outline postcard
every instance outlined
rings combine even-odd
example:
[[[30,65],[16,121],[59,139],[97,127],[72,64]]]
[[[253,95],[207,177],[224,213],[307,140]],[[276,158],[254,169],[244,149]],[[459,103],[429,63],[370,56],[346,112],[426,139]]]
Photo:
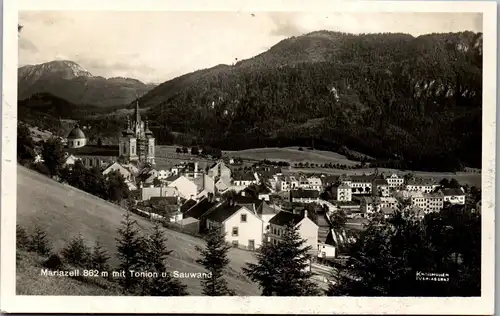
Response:
[[[488,1],[452,2],[210,1],[43,1],[6,1],[4,5],[1,198],[2,220],[2,311],[32,313],[182,313],[371,314],[375,313],[434,314],[493,314],[494,299],[495,139],[496,127],[496,5]]]

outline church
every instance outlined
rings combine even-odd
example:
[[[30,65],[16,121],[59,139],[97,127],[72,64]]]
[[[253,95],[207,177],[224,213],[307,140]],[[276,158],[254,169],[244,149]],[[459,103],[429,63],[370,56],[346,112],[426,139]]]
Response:
[[[137,101],[132,121],[127,117],[127,127],[118,134],[119,145],[91,145],[87,144],[87,139],[83,131],[77,124],[69,133],[67,137],[67,146],[66,151],[68,154],[66,163],[71,164],[80,159],[86,167],[102,167],[114,162],[119,161],[125,163],[132,163],[136,165],[142,165],[146,163],[155,165],[155,139],[153,133],[149,129],[147,120],[143,121],[139,112],[139,102]]]

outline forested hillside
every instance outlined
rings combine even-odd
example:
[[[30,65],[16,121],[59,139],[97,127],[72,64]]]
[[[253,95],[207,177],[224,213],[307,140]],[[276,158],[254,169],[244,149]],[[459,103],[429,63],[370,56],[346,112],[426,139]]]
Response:
[[[142,106],[150,108],[148,116],[155,119],[157,138],[166,138],[169,130],[191,135],[195,142],[209,143],[224,149],[239,149],[255,147],[297,145],[336,150],[343,145],[402,168],[426,170],[457,170],[463,165],[480,167],[481,156],[482,84],[482,35],[470,32],[428,35],[416,37],[404,34],[373,34],[355,35],[324,31],[320,31],[284,40],[262,54],[232,66],[222,65],[188,74],[163,83],[140,99]]]

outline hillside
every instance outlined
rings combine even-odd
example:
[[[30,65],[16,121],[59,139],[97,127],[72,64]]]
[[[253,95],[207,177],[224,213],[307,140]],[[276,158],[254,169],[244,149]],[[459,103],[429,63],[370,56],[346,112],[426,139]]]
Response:
[[[469,32],[425,35],[416,37],[405,34],[368,34],[356,35],[324,31],[319,31],[281,41],[266,52],[232,66],[222,65],[184,75],[161,84],[141,98],[141,104],[149,109],[148,117],[156,118],[156,136],[162,141],[165,129],[190,135],[195,142],[208,143],[226,150],[236,150],[259,147],[311,146],[313,140],[316,148],[336,151],[343,146],[385,161],[390,160],[408,169],[427,170],[457,170],[464,166],[481,167],[482,73],[482,35]]]
[[[81,234],[91,245],[97,240],[112,254],[116,253],[115,244],[116,231],[122,219],[123,210],[112,204],[68,186],[60,184],[23,167],[18,166],[18,180],[17,223],[31,232],[36,224],[42,226],[47,232],[56,249],[60,249],[74,236]],[[34,269],[36,259],[22,252],[22,260],[17,272],[18,284],[22,283],[22,294],[35,294],[36,289],[42,287],[48,290],[42,294],[49,295],[59,293],[61,288],[67,289],[66,295],[76,295],[80,294],[93,295],[105,295],[100,288],[93,292],[91,287],[74,293],[70,292],[79,288],[72,279],[63,288],[59,281],[39,276],[40,270]],[[172,271],[191,272],[202,272],[202,267],[195,262],[199,255],[194,246],[204,246],[204,242],[200,239],[169,230],[165,230],[168,246],[174,251],[168,261]],[[227,277],[230,288],[234,288],[238,295],[260,295],[256,285],[245,280],[241,274],[241,269],[246,261],[254,261],[251,253],[236,249],[231,249],[229,256],[231,262]],[[201,291],[199,279],[183,279],[191,295],[199,295]],[[145,230],[151,228],[151,223],[139,217],[135,217],[140,227]],[[112,259],[111,265],[116,265],[116,260]]]
[[[143,83],[136,79],[116,77],[107,79],[99,76],[94,76],[79,65],[71,61],[53,61],[51,62],[35,65],[26,65],[18,69],[18,99],[23,100],[33,95],[40,93],[49,93],[75,104],[89,104],[103,106],[112,106],[128,104],[134,100],[137,96],[145,93],[155,86]]]

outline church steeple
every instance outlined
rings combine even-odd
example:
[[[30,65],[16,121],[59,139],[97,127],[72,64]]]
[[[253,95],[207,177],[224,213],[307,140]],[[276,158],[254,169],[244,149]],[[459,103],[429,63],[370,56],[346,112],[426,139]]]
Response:
[[[138,123],[141,121],[139,110],[139,102],[137,97],[136,101],[135,114],[134,112],[135,116],[135,122]]]

